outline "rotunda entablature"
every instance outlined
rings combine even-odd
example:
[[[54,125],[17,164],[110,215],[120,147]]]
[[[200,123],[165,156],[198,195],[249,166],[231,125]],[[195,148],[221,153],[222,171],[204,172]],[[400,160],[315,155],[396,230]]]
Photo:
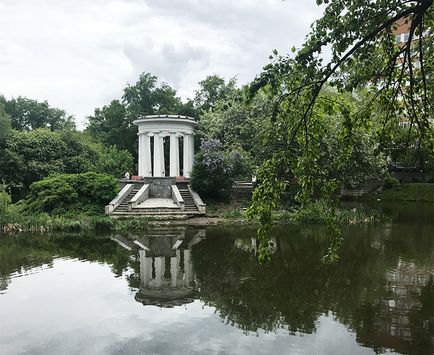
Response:
[[[138,133],[146,133],[151,132],[155,133],[160,132],[164,134],[176,133],[187,134],[194,134],[194,127],[198,124],[192,117],[179,115],[148,115],[133,121],[133,125],[134,124],[138,126]]]

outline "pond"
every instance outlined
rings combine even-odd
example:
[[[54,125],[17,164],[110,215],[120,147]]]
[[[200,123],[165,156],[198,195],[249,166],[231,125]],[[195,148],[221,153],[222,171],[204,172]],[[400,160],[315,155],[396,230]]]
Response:
[[[251,227],[229,226],[198,229],[172,228],[159,228],[140,234],[124,233],[108,235],[24,235],[0,238],[0,354],[7,354],[256,354],[352,354],[397,353],[431,354],[433,350],[434,328],[434,264],[433,209],[431,204],[381,205],[394,219],[394,223],[346,228],[339,261],[327,266],[320,261],[328,246],[323,228],[310,226],[283,226],[272,230],[271,262],[260,265],[256,258],[255,229]]]

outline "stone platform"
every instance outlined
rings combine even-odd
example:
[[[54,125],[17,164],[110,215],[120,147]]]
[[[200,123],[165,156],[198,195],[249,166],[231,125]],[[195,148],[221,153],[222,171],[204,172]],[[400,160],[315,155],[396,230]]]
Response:
[[[144,201],[140,204],[134,208],[139,209],[144,208],[142,209],[151,208],[153,209],[158,208],[167,208],[176,210],[180,210],[180,207],[173,199],[169,198],[149,198]]]
[[[206,206],[196,192],[192,191],[187,181],[176,182],[176,178],[152,177],[148,177],[142,180],[122,180],[120,183],[122,189],[118,194],[105,208],[105,213],[112,217],[135,217],[146,216],[157,217],[161,219],[176,219],[187,218],[205,215],[205,210]]]

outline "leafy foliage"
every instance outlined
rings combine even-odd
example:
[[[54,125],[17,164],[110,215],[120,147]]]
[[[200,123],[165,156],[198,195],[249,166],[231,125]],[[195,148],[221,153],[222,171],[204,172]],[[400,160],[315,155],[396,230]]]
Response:
[[[421,136],[416,129],[408,126],[403,127],[397,127],[394,133],[394,137],[386,147],[386,150],[389,154],[391,159],[391,163],[394,168],[415,168],[419,171],[427,170],[432,171],[434,167],[434,158],[433,154],[434,150],[434,131],[430,131],[430,136]]]
[[[133,125],[131,120],[127,118],[127,111],[124,105],[119,100],[113,100],[110,104],[96,109],[94,115],[89,117],[89,123],[85,131],[105,145],[114,145],[120,149],[125,149],[135,153],[137,136],[137,127]]]
[[[121,150],[112,145],[108,147],[100,147],[99,152],[99,158],[95,163],[92,169],[94,172],[109,174],[116,177],[122,177],[126,171],[133,171],[134,164],[132,155],[126,150]]]
[[[9,114],[4,110],[4,106],[0,103],[0,139],[1,139],[5,137],[10,133],[11,129],[11,119]]]
[[[236,82],[235,78],[229,80],[227,84],[223,78],[217,75],[210,75],[203,80],[199,82],[199,88],[196,92],[194,103],[198,110],[204,112],[209,112],[214,110],[220,102],[225,101],[229,96],[235,89]]]
[[[275,143],[270,138],[265,145],[267,134],[271,134],[272,126],[269,118],[271,117],[272,107],[265,95],[258,95],[249,101],[246,94],[246,88],[242,89],[235,89],[222,100],[215,103],[212,111],[202,113],[200,117],[198,130],[197,132],[198,136],[204,139],[218,139],[224,146],[226,151],[236,151],[243,155],[245,159],[249,160],[252,170],[260,165],[267,158],[271,158]]]
[[[36,213],[46,212],[52,214],[64,214],[69,212],[80,213],[78,212],[95,213],[100,212],[103,208],[116,194],[118,190],[118,183],[116,179],[109,175],[89,172],[80,174],[62,174],[52,175],[40,181],[33,183],[30,187],[30,191],[26,203],[26,208],[29,212]]]
[[[233,176],[231,167],[227,158],[224,153],[222,144],[217,140],[211,140],[207,141],[202,141],[200,152],[196,154],[191,175],[190,183],[193,189],[205,197],[218,198],[228,198],[232,189],[233,181]]]
[[[50,107],[47,101],[41,102],[23,97],[13,98],[8,101],[5,97],[0,95],[0,105],[3,105],[6,112],[11,118],[12,128],[21,131],[27,131],[42,128],[47,128],[52,131],[57,130],[75,130],[75,125],[73,116],[69,115],[62,109]]]
[[[93,142],[85,135],[79,132],[64,132],[60,131],[52,132],[46,129],[38,129],[27,132],[12,131],[4,140],[0,140],[0,177],[11,189],[14,200],[23,197],[31,183],[35,182],[55,173],[78,173],[93,171],[111,174],[115,176],[121,176],[123,172],[131,169],[133,164],[131,155],[125,151],[120,151],[113,147],[106,148]]]
[[[126,108],[130,117],[136,118],[142,115],[163,114],[178,114],[182,105],[180,98],[176,96],[176,91],[164,82],[157,86],[157,77],[152,75],[149,73],[142,73],[140,76],[138,81],[133,85],[128,84],[124,91],[122,99],[126,106]]]
[[[368,128],[373,115],[365,113],[376,107],[381,138],[388,137],[390,131],[402,117],[407,117],[421,135],[429,133],[433,107],[428,98],[432,97],[433,75],[425,68],[433,68],[434,46],[433,26],[434,22],[432,0],[407,1],[401,0],[368,2],[348,0],[329,0],[326,5],[323,17],[314,23],[305,43],[295,54],[281,56],[276,52],[271,56],[273,60],[255,80],[251,86],[252,94],[264,89],[274,104],[271,139],[280,143],[273,154],[260,169],[262,182],[255,192],[249,214],[261,222],[259,233],[262,242],[266,240],[266,230],[271,218],[270,209],[274,208],[281,195],[288,172],[293,172],[301,189],[298,199],[303,205],[320,197],[331,199],[339,183],[333,171],[350,172],[352,161],[360,161],[361,151],[366,150],[372,142],[363,137],[363,129]],[[324,98],[324,92],[327,85],[335,86],[340,93],[355,93],[359,90],[368,87],[364,103],[354,112],[348,104],[330,106]],[[330,114],[339,116],[342,124],[334,138],[336,147],[341,147],[335,160],[330,149],[330,136],[326,129]],[[406,21],[410,24],[408,41],[397,46],[393,32],[398,21]],[[331,234],[338,234],[332,220],[329,225]],[[370,158],[375,158],[381,151],[375,149],[370,151]],[[361,178],[353,175],[348,183],[353,185]],[[326,48],[331,52],[329,61],[322,53]],[[420,70],[415,68],[415,59],[419,62]],[[400,65],[395,64],[401,59]]]
[[[9,195],[4,191],[0,191],[0,214],[6,214],[11,203],[11,199]]]
[[[166,83],[159,84],[157,77],[147,73],[142,73],[135,85],[127,84],[123,91],[123,95],[121,100],[114,100],[108,105],[95,109],[94,115],[88,117],[89,121],[86,131],[104,144],[109,145],[113,145],[122,150],[128,150],[135,158],[137,155],[137,127],[133,125],[133,121],[144,115],[161,114],[194,114],[195,110],[191,101],[189,101],[184,105],[180,98],[176,95],[176,91]]]

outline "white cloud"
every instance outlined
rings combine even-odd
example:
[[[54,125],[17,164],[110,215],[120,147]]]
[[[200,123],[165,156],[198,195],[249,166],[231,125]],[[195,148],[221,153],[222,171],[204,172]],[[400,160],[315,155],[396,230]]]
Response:
[[[294,45],[300,45],[308,31],[310,23],[320,16],[320,9],[316,7],[314,0],[308,2],[272,0],[187,0],[183,1],[167,0],[75,0],[0,0],[0,92],[8,97],[21,95],[40,100],[47,100],[53,106],[60,107],[75,115],[81,128],[85,116],[93,113],[94,109],[120,97],[127,82],[134,83],[141,72],[150,72],[174,87],[183,98],[192,97],[199,81],[211,74],[218,74],[228,78],[236,76],[241,84],[252,80],[268,60],[268,56],[274,47],[285,54]]]

